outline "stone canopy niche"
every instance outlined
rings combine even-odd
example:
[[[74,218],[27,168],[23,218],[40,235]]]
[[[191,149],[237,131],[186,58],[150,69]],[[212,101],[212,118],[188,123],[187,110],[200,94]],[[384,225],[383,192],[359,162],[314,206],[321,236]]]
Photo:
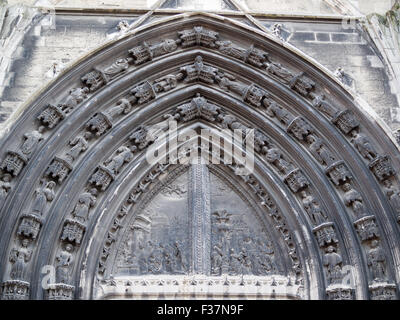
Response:
[[[281,298],[298,298],[296,291],[299,286],[287,287],[291,280],[284,274],[280,250],[275,249],[275,245],[266,229],[263,220],[251,202],[211,170],[207,164],[193,164],[181,175],[166,185],[162,185],[154,196],[143,204],[143,208],[134,213],[133,217],[119,244],[114,261],[109,262],[112,266],[112,282],[105,280],[101,286],[105,298],[119,298],[123,297],[137,298],[150,297],[183,298],[190,293],[200,297],[218,297],[223,294],[227,294],[233,298],[243,294],[244,287],[248,298],[259,296],[269,297],[272,293],[272,288],[281,292]]]

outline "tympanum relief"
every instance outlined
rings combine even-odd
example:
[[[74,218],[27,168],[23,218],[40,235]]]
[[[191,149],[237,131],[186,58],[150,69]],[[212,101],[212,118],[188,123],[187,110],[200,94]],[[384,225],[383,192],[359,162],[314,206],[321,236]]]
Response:
[[[276,262],[276,250],[274,244],[269,238],[263,222],[251,206],[247,203],[229,186],[208,170],[207,166],[198,164],[199,168],[191,168],[172,182],[165,185],[142,211],[136,212],[118,248],[115,262],[112,268],[112,274],[116,276],[155,275],[179,275],[202,274],[209,276],[236,275],[247,275],[264,276],[281,273],[280,268]],[[200,226],[202,230],[196,230],[197,222],[205,217],[209,218],[210,229],[204,228],[205,223]],[[201,186],[201,192],[210,194],[210,199],[205,199],[197,192],[196,182],[191,179],[203,179],[197,186]],[[190,170],[200,170],[200,175],[207,174],[206,178],[193,175]],[[200,248],[196,249],[198,239],[202,243]],[[197,205],[192,203],[205,201],[204,205]],[[207,255],[200,260],[196,255]],[[210,211],[210,215],[206,215],[206,211]],[[198,264],[196,260],[203,261]],[[206,263],[206,268],[201,267]]]

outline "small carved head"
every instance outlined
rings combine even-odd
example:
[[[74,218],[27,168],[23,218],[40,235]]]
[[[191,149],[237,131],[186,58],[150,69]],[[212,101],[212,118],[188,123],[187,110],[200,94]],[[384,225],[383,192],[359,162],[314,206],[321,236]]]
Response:
[[[47,188],[52,189],[55,187],[56,183],[53,181],[49,181],[47,184]]]
[[[336,248],[334,246],[330,246],[327,248],[327,252],[329,253],[336,252]]]
[[[70,252],[74,251],[73,250],[73,245],[69,243],[65,245],[65,251]]]
[[[21,243],[22,247],[28,247],[28,246],[30,242],[31,241],[27,238],[23,238],[25,239],[22,239]]]

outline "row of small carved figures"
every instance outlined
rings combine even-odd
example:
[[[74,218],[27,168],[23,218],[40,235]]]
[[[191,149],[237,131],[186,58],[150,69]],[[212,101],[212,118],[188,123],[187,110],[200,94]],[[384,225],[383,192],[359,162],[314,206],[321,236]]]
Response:
[[[50,182],[50,184],[49,182],[47,186],[51,189],[51,186],[54,186],[54,184]],[[204,101],[203,100],[200,104],[199,102],[200,105],[204,105]],[[181,108],[181,110],[183,110],[187,109],[187,105],[186,108]],[[201,100],[201,98],[198,98],[198,100]],[[350,202],[353,201],[352,199]],[[232,122],[233,121],[229,122],[232,123]],[[43,201],[42,202],[43,204]],[[315,219],[315,216],[314,217]]]

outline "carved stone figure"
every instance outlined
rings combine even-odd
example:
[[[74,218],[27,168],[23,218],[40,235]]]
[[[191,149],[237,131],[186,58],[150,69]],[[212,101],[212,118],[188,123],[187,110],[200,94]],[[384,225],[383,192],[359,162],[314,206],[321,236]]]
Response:
[[[273,26],[272,30],[272,34],[276,37],[281,41],[284,41],[284,38],[282,36],[282,24],[278,23],[275,23]]]
[[[106,162],[105,163],[106,168],[113,172],[114,174],[118,174],[124,163],[131,161],[133,158],[133,154],[131,150],[127,147],[123,146],[118,149],[116,153],[111,159]]]
[[[90,132],[86,132],[82,135],[80,135],[72,139],[69,143],[69,145],[73,147],[65,153],[68,161],[73,162],[78,157],[80,153],[86,151],[88,147],[88,141],[92,138],[92,134]]]
[[[211,274],[214,275],[221,275],[222,271],[222,267],[223,257],[224,255],[222,249],[222,245],[219,243],[217,243],[213,248],[211,255]]]
[[[40,129],[24,134],[24,136],[25,140],[21,146],[20,150],[22,154],[29,158],[36,149],[41,141],[43,140],[43,135],[42,135],[45,129],[46,128],[42,126],[38,128]]]
[[[329,246],[324,256],[323,263],[324,265],[327,269],[327,279],[329,284],[332,284],[341,283],[343,275],[342,274],[342,258],[336,251],[335,247],[333,246]]]
[[[368,137],[361,133],[357,133],[356,131],[352,131],[352,141],[357,149],[363,157],[371,161],[375,159],[376,158],[378,154],[370,141]]]
[[[176,41],[172,39],[166,39],[161,42],[153,45],[150,45],[145,42],[141,45],[127,51],[133,56],[135,65],[143,64],[144,62],[153,60],[153,58],[175,51],[177,48],[177,44],[181,41]]]
[[[353,189],[349,183],[345,183],[342,187],[342,190],[345,192],[344,197],[344,202],[346,206],[351,207],[354,213],[358,218],[362,217],[367,214],[366,209],[363,203],[363,200],[359,192]]]
[[[74,88],[70,90],[68,95],[58,106],[63,112],[68,113],[70,112],[88,96],[89,90],[87,87],[82,87],[80,88]]]
[[[69,284],[69,271],[70,265],[72,261],[72,255],[73,247],[71,244],[67,243],[64,249],[61,253],[57,255],[56,260],[56,283],[60,283]]]
[[[173,89],[177,87],[179,81],[183,79],[183,73],[179,73],[175,75],[174,74],[170,74],[163,77],[154,81],[153,86],[155,92],[166,92]]]
[[[7,173],[5,174],[3,174],[2,178],[0,181],[0,209],[7,196],[9,191],[11,190],[11,182],[10,184],[11,179],[11,175]]]
[[[55,186],[55,182],[51,181],[50,181],[46,183],[43,181],[41,186],[38,187],[35,191],[35,198],[32,205],[32,214],[39,216],[42,216],[45,210],[48,201],[49,202],[50,202],[54,199],[55,195],[54,190],[53,190]]]
[[[129,65],[129,63],[134,59],[130,58],[122,58],[117,60],[109,66],[103,69],[103,71],[102,71],[106,78],[107,82],[113,79],[128,69]]]
[[[282,66],[282,64],[273,62],[268,64],[266,70],[277,77],[282,81],[288,85],[293,78],[293,73],[287,69]]]
[[[27,264],[31,258],[32,254],[32,250],[28,248],[30,241],[26,238],[21,240],[21,248],[15,248],[11,250],[9,259],[12,264],[10,274],[10,278],[14,280],[25,280],[25,272]]]
[[[289,112],[276,104],[271,104],[267,110],[267,114],[273,117],[275,117],[281,122],[287,126],[290,122],[292,122],[295,117]]]
[[[397,215],[398,219],[400,219],[400,192],[399,190],[394,188],[390,180],[386,180],[383,182],[385,187],[385,192],[396,215]]]
[[[276,148],[272,148],[270,149],[269,149],[266,155],[266,157],[267,161],[275,165],[280,172],[282,173],[286,173],[294,169],[293,165],[283,159],[283,156],[280,150]]]
[[[97,194],[97,189],[93,188],[89,192],[85,192],[80,195],[73,211],[72,214],[79,222],[84,223],[88,220],[89,216],[89,212],[90,208],[94,206],[96,200]]]
[[[384,281],[387,279],[386,272],[386,259],[384,251],[379,245],[379,241],[375,240],[374,239],[371,243],[371,247],[368,252],[367,256],[368,260],[368,265],[370,268],[371,273],[374,281],[377,282]]]
[[[185,257],[183,252],[182,245],[179,241],[175,241],[172,247],[173,255],[175,261],[173,271],[176,273],[183,273],[187,271],[188,269],[188,265]]]
[[[315,108],[327,116],[331,118],[333,118],[338,112],[337,108],[336,108],[331,104],[327,101],[325,99],[325,95],[323,94],[320,95],[310,94],[313,98],[312,102],[314,107]]]
[[[316,200],[312,195],[308,195],[306,191],[302,191],[301,194],[302,199],[304,208],[308,214],[313,224],[317,226],[327,221],[327,217],[322,211],[319,204]]]
[[[330,165],[336,160],[333,154],[326,146],[321,139],[318,138],[310,134],[307,138],[307,142],[310,144],[309,149],[311,153],[316,159],[319,162],[323,165],[329,166]]]

